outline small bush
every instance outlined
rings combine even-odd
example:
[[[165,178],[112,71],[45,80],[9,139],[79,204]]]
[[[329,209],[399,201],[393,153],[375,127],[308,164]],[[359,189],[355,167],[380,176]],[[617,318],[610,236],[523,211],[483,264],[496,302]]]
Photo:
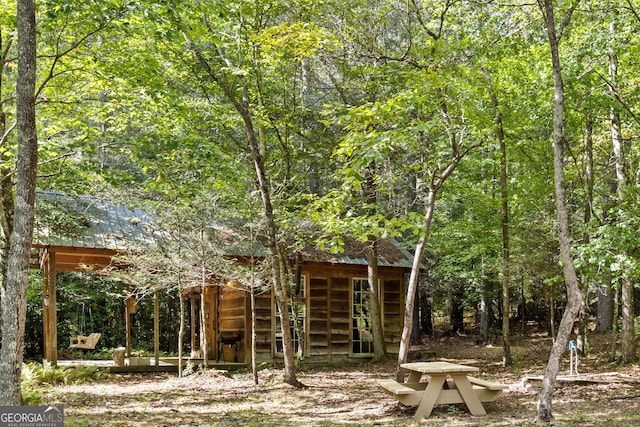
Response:
[[[85,366],[71,367],[53,367],[36,363],[22,364],[21,392],[25,405],[38,405],[42,403],[42,389],[60,384],[78,384],[88,382],[103,381],[110,378],[110,374],[104,371],[94,367]]]

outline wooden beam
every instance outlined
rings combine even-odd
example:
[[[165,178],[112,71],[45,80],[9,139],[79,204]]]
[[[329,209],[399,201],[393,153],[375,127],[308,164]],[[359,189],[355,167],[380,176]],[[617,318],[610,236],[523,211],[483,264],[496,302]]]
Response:
[[[190,326],[191,334],[191,357],[195,357],[197,351],[196,342],[196,310],[195,303],[196,299],[192,297],[190,299]]]
[[[159,366],[159,294],[157,288],[154,292],[154,345],[155,367]]]
[[[57,309],[56,284],[55,253],[45,252],[42,258],[42,265],[44,276],[43,299],[43,323],[44,357],[52,366],[57,366]]]
[[[126,338],[126,350],[127,358],[131,358],[131,329],[130,314],[131,316],[130,309],[130,305],[125,300],[125,316]],[[130,298],[129,294],[130,288],[129,282],[126,287],[128,298]]]

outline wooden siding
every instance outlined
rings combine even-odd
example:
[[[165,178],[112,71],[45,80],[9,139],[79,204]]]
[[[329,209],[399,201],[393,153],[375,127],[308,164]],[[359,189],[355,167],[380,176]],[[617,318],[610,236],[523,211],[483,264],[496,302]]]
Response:
[[[236,332],[240,334],[241,339],[237,349],[237,358],[239,362],[245,360],[245,349],[251,343],[247,336],[247,321],[250,320],[251,314],[247,307],[247,292],[229,287],[224,287],[219,289],[219,304],[218,333],[227,332]],[[225,360],[231,361],[234,360],[233,349],[229,346],[224,345],[223,348]],[[217,355],[218,344],[217,337],[214,343]],[[247,346],[243,345],[247,342]]]
[[[331,338],[331,355],[349,355],[350,351],[351,333],[351,310],[350,303],[351,279],[348,277],[333,277],[330,282],[330,306]]]
[[[273,300],[270,292],[255,296],[256,314],[256,358],[261,361],[267,360],[271,360],[272,356],[272,345],[273,337],[272,333],[273,325]],[[250,352],[248,352],[246,359],[250,363]],[[246,342],[250,345],[250,341]]]
[[[319,264],[311,264],[302,269],[307,284],[306,293],[306,354],[309,359],[318,362],[336,362],[343,361],[352,356],[351,306],[352,302],[352,278],[366,278],[366,266],[330,266]],[[404,303],[404,270],[395,268],[380,268],[381,298],[386,347],[390,353],[397,352],[402,330]],[[251,316],[248,293],[230,288],[219,288],[217,298],[219,305],[217,331],[228,332],[239,331],[242,335],[242,343],[238,350],[238,360],[250,363],[251,327]],[[256,351],[258,361],[272,361],[274,356],[275,318],[273,293],[269,292],[256,296]],[[217,332],[216,341],[211,342],[213,347],[217,347]],[[224,353],[228,361],[233,355]]]
[[[398,352],[398,348],[402,333],[404,301],[403,283],[401,279],[387,279],[382,279],[383,286],[382,295],[383,326],[385,335],[385,341],[388,352]]]
[[[308,280],[309,286],[308,290],[307,325],[308,347],[310,356],[325,356],[329,354],[329,326],[328,291],[327,280],[323,278],[312,278]]]

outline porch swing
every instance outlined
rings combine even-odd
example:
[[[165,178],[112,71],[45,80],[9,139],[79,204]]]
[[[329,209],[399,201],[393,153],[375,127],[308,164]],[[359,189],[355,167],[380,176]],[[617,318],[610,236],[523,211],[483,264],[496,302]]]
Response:
[[[92,332],[87,336],[83,335],[79,335],[70,337],[70,341],[69,348],[72,348],[86,350],[94,350],[101,336],[101,333]],[[84,333],[85,325],[85,305],[83,301],[82,305],[81,328],[81,333]],[[89,306],[89,316],[92,329],[93,331],[93,323],[91,309]]]

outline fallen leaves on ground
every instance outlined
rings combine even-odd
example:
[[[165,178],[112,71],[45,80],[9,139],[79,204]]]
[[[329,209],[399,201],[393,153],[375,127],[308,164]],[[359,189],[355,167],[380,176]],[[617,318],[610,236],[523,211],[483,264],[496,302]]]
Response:
[[[502,348],[494,345],[477,346],[471,337],[451,337],[427,340],[417,351],[432,354],[435,360],[448,360],[480,367],[480,377],[511,386],[495,401],[484,404],[489,415],[485,417],[475,417],[466,412],[464,405],[436,406],[430,418],[417,421],[412,417],[416,409],[400,405],[378,387],[377,380],[394,377],[395,360],[377,364],[365,363],[335,367],[311,367],[299,373],[299,380],[309,387],[296,389],[284,383],[280,369],[260,370],[258,386],[253,383],[253,374],[246,372],[229,373],[212,370],[181,378],[171,374],[133,374],[117,376],[114,381],[79,385],[61,385],[50,389],[44,399],[47,404],[64,404],[67,426],[325,426],[401,426],[422,425],[445,426],[485,426],[532,425],[536,414],[537,390],[531,388],[524,379],[526,374],[543,375],[551,340],[543,336],[529,335],[526,339],[514,340],[512,350],[515,364],[507,369],[501,366]],[[640,422],[636,413],[640,400],[640,369],[636,366],[622,367],[606,363],[607,341],[603,338],[593,343],[593,351],[580,360],[581,372],[605,372],[618,371],[631,380],[624,382],[558,384],[554,394],[554,413],[557,425],[605,426],[634,425]],[[562,369],[568,374],[568,355]]]

